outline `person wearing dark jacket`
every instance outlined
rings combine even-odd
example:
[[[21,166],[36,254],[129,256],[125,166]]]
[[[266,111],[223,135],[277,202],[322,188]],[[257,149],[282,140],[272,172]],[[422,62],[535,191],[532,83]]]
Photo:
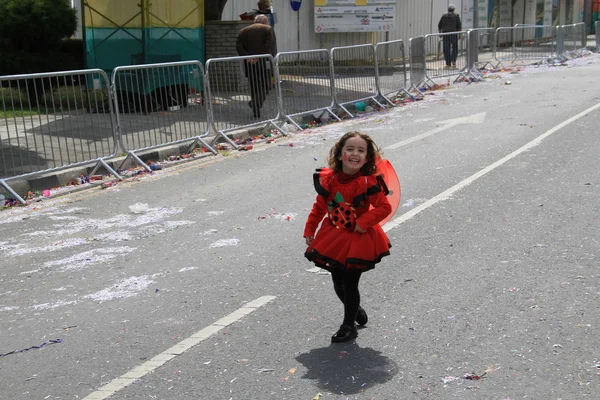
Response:
[[[238,55],[243,56],[260,55],[265,54],[276,55],[276,41],[273,29],[268,22],[268,18],[264,15],[259,15],[255,17],[253,24],[242,29],[239,33],[237,38],[236,47]],[[245,74],[249,81],[251,93],[251,100],[249,105],[253,110],[255,118],[260,118],[260,111],[263,105],[272,84],[271,79],[271,74],[267,66],[267,58],[252,58],[244,60],[244,66]]]
[[[440,33],[459,32],[462,30],[462,24],[459,15],[455,13],[455,6],[451,3],[448,7],[448,13],[445,13],[441,18],[438,24],[438,29]],[[456,62],[458,51],[458,42],[459,36],[455,34],[456,35],[445,35],[442,37],[443,41],[443,51],[446,64],[446,68],[456,67]]]
[[[262,14],[266,15],[269,21],[270,26],[274,27],[275,25],[275,16],[271,2],[271,0],[259,0],[257,4],[258,9],[251,12],[255,15]]]

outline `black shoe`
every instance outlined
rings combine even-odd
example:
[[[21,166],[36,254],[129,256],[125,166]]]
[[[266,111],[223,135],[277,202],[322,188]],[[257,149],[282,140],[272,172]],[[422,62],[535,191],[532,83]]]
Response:
[[[368,321],[368,317],[366,312],[363,308],[359,306],[359,307],[356,318],[356,322],[361,326],[362,326],[366,325]]]
[[[354,339],[358,336],[358,332],[355,326],[341,325],[339,330],[331,338],[331,342],[345,342]]]

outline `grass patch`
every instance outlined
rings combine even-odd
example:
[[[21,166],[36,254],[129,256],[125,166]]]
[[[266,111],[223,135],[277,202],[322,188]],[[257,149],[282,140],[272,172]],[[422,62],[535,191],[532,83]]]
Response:
[[[25,110],[0,110],[0,119],[5,118],[3,119],[10,118],[20,118],[25,117],[36,116],[42,114],[47,113],[47,110],[43,110],[41,111],[38,109],[27,109]]]
[[[31,104],[27,93],[24,87],[0,87],[0,118],[14,118],[25,117],[42,114],[50,114],[67,112],[70,110],[78,110],[94,108],[104,103],[108,96],[103,90],[92,89],[82,85],[71,85],[55,88],[38,89],[37,93],[38,105]]]

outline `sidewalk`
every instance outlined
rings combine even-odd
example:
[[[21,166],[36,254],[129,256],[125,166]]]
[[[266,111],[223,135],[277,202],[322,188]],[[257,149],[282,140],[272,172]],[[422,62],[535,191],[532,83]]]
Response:
[[[69,168],[57,171],[53,171],[28,177],[19,178],[9,181],[8,185],[24,199],[28,192],[40,192],[51,188],[63,187],[61,194],[88,189],[89,185],[74,184],[83,176],[89,176],[97,164]],[[146,164],[160,164],[160,169],[174,166],[192,159],[198,159],[212,155],[212,153],[190,153],[191,140],[185,143],[167,146],[152,150],[136,152],[137,156]],[[115,170],[120,168],[123,172],[140,166],[131,157],[123,164],[127,156],[123,154],[106,161],[107,165]],[[264,130],[260,127],[253,127],[240,130],[227,135],[232,141],[242,141],[250,137],[258,135]],[[94,175],[103,175],[105,179],[97,181],[98,185],[116,179],[101,165]],[[0,194],[7,198],[14,197],[4,187],[0,186]],[[216,138],[219,143],[224,141],[215,136],[203,138],[209,143]],[[131,173],[124,173],[123,179],[131,178]],[[178,161],[163,162],[176,157]],[[29,157],[39,157],[31,155]]]

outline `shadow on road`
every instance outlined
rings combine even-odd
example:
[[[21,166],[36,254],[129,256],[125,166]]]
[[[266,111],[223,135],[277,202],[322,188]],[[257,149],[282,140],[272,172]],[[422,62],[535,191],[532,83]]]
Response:
[[[397,364],[379,351],[369,348],[360,348],[357,343],[337,344],[332,344],[328,347],[314,349],[307,353],[301,354],[295,358],[309,370],[301,378],[316,381],[317,386],[322,389],[337,394],[354,394],[363,392],[375,386],[390,381],[398,372]]]
[[[47,168],[49,160],[43,157],[42,154],[28,150],[25,148],[4,143],[0,143],[0,179],[38,171]]]

